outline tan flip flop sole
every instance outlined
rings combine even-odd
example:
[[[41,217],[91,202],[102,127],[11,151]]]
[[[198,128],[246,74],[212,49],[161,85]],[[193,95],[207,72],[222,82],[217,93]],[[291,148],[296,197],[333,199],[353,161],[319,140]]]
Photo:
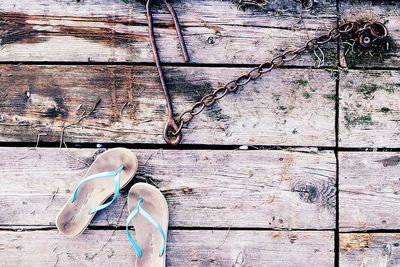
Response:
[[[164,241],[157,229],[145,218],[139,213],[132,222],[135,230],[135,239],[142,251],[142,257],[137,256],[135,267],[162,267],[166,266],[166,247],[162,256],[159,255],[161,246],[164,246]],[[169,219],[168,206],[164,197],[160,191],[153,186],[146,183],[136,183],[130,190],[128,196],[128,209],[130,214],[137,206],[140,198],[143,199],[141,207],[159,223],[165,234],[165,238],[167,239],[168,224]]]
[[[91,209],[104,203],[114,192],[114,181],[113,177],[109,177],[102,179],[97,179],[86,182],[79,189],[76,200],[72,203],[72,195],[57,216],[55,222],[58,229],[62,234],[71,237],[77,236],[85,230],[95,215],[90,213]],[[95,160],[86,173],[85,177],[99,173],[117,170],[122,164],[125,168],[120,172],[120,188],[122,188],[128,184],[132,179],[136,172],[138,167],[138,161],[136,155],[129,150],[124,148],[114,148],[103,153]]]

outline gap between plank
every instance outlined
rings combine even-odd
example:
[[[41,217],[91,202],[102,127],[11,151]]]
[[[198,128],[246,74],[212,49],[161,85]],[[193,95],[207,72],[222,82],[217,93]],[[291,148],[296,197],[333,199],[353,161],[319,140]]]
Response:
[[[170,230],[174,230],[197,231],[201,230],[206,231],[256,231],[275,232],[277,231],[282,232],[331,232],[335,229],[309,229],[294,229],[282,228],[278,229],[274,228],[266,228],[248,227],[250,228],[242,227],[192,227],[176,226],[172,226],[167,229]],[[14,225],[12,226],[0,226],[0,231],[19,232],[45,231],[52,231],[58,229],[54,226],[32,225]],[[92,231],[101,230],[126,230],[125,226],[88,226],[87,230],[94,230]]]
[[[31,65],[38,66],[42,65],[71,66],[75,65],[80,66],[155,66],[155,63],[151,62],[119,62],[97,61],[90,62],[78,61],[0,61],[0,65]],[[211,68],[213,67],[218,68],[253,68],[260,65],[262,62],[258,64],[222,63],[205,63],[189,62],[185,63],[181,62],[173,62],[169,63],[160,63],[164,67],[176,67]],[[391,70],[396,71],[400,70],[400,67],[360,67],[354,66],[347,69],[350,70],[369,70],[384,71]],[[319,67],[311,66],[284,65],[279,67],[279,69],[323,69],[331,69],[336,66],[323,66]]]
[[[350,147],[328,146],[299,146],[277,145],[233,145],[224,145],[202,144],[182,144],[175,147],[164,144],[134,143],[66,143],[68,148],[80,148],[84,149],[97,148],[106,148],[104,149],[119,147],[123,147],[131,149],[154,149],[177,150],[242,150],[241,146],[247,146],[247,149],[243,149],[243,151],[250,150],[300,150],[297,152],[302,152],[307,153],[307,151],[301,151],[301,149],[313,149],[315,152],[320,151],[355,152],[400,152],[400,147],[396,148],[376,147]],[[0,142],[0,147],[17,147],[36,148],[36,142]],[[59,142],[40,142],[38,148],[59,148]],[[308,153],[314,153],[312,150]]]
[[[339,110],[340,106],[339,97],[340,75],[340,70],[337,75],[335,86],[336,91],[335,108],[335,148],[334,150],[336,162],[336,209],[335,220],[334,241],[334,263],[335,267],[340,267],[340,245],[339,222],[339,173],[339,150],[338,152],[339,144],[339,127],[340,123],[339,118]],[[337,27],[339,27],[340,10],[340,6],[339,1],[341,0],[336,0]],[[337,44],[337,69],[340,65],[340,40],[338,40],[336,44]]]

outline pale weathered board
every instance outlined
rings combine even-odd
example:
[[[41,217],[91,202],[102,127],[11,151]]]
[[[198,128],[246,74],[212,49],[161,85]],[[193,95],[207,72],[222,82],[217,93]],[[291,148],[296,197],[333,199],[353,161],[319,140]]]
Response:
[[[166,197],[170,210],[170,225],[190,227],[243,227],[305,229],[331,229],[335,228],[336,182],[336,162],[333,152],[322,152],[314,153],[260,150],[246,151],[242,150],[226,151],[192,150],[135,150],[139,160],[139,171],[132,182],[142,181],[156,184]],[[0,148],[0,169],[1,177],[12,177],[12,183],[7,179],[0,179],[0,204],[2,211],[0,218],[0,225],[44,226],[53,225],[56,215],[70,196],[78,182],[82,177],[98,151],[91,149],[67,149],[41,148],[34,150],[23,148]],[[99,213],[92,224],[105,226],[119,224],[124,225],[123,221],[118,222],[118,218],[127,216],[126,198],[120,200],[115,206]]]
[[[399,213],[400,191],[400,153],[390,152],[339,152],[339,209],[340,221],[339,225],[341,230],[361,230],[400,229]]]
[[[344,57],[344,62],[341,63],[350,67],[365,67],[394,68],[399,68],[400,64],[400,31],[399,27],[400,23],[400,1],[389,0],[379,1],[349,0],[339,0],[341,21],[342,19],[346,21],[359,19],[364,21],[367,20],[372,22],[377,21],[385,23],[391,38],[388,46],[375,49],[365,56],[359,56],[358,53],[353,53],[353,51],[350,44],[342,44],[340,54]]]
[[[0,61],[84,61],[153,62],[147,31],[147,23],[143,2],[133,1],[128,5],[119,0],[99,0],[81,1],[31,0],[28,5],[23,1],[3,0],[0,4],[0,41]],[[309,39],[321,34],[336,25],[336,3],[332,0],[319,1],[307,9],[299,2],[288,0],[271,1],[264,11],[253,12],[249,10],[244,12],[238,9],[232,1],[201,0],[187,1],[180,0],[173,3],[182,25],[183,34],[187,44],[192,63],[222,63],[249,64],[261,63],[286,48],[301,46]],[[183,62],[173,24],[165,6],[154,7],[158,26],[156,30],[158,43],[161,51],[162,60],[166,62]],[[325,65],[336,65],[337,53],[335,44],[330,44],[325,50]],[[294,65],[311,66],[315,65],[315,57],[307,55],[287,64]]]
[[[111,143],[164,143],[162,133],[166,118],[165,102],[155,68],[150,66],[46,66],[4,65],[0,68],[0,141],[19,142],[36,142],[38,133],[45,134],[39,140],[59,143],[63,126],[74,125],[65,130],[64,141],[70,142]],[[275,70],[256,81],[250,83],[241,90],[222,99],[195,118],[184,132],[183,143],[190,144],[209,144],[232,145],[250,144],[265,145],[333,146],[335,142],[335,81],[329,72],[324,70],[286,70]],[[248,69],[236,68],[182,67],[168,67],[166,70],[167,78],[176,112],[181,112],[189,108],[207,93],[248,71]],[[89,113],[100,97],[101,101],[93,113],[74,126],[83,112]]]
[[[396,233],[365,233],[357,234],[350,233],[346,234],[340,234],[340,267],[393,267],[400,266],[400,234]]]
[[[381,147],[400,148],[400,71],[381,70],[383,71],[351,70],[349,71],[342,71],[340,75],[339,97],[340,101],[339,114],[339,146],[346,147]]]
[[[167,254],[167,266],[273,266],[277,267],[322,266],[326,267],[334,266],[334,257],[333,232],[329,231],[318,232],[312,231],[250,231],[170,230],[168,235]],[[22,266],[134,266],[135,254],[125,235],[125,231],[121,230],[112,231],[96,230],[88,230],[81,236],[75,239],[63,237],[55,231],[16,232],[0,231],[0,255],[8,255],[3,257],[0,265],[9,267]]]

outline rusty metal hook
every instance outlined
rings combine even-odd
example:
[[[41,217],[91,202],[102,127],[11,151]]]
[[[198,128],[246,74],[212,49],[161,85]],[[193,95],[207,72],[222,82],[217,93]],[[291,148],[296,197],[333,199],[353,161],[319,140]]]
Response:
[[[149,36],[151,44],[153,55],[156,65],[164,95],[166,102],[166,107],[168,116],[167,121],[165,125],[163,133],[163,137],[166,143],[171,145],[175,145],[179,144],[182,138],[181,132],[176,133],[179,128],[174,118],[173,108],[171,99],[168,88],[167,88],[164,75],[162,68],[158,49],[156,43],[154,33],[154,27],[152,14],[151,9],[151,5],[154,0],[148,0],[146,4],[146,8],[148,23]],[[185,62],[189,62],[189,58],[186,46],[183,37],[177,16],[171,4],[167,0],[163,0],[169,11],[174,22],[175,27],[176,31],[179,41],[181,49]]]

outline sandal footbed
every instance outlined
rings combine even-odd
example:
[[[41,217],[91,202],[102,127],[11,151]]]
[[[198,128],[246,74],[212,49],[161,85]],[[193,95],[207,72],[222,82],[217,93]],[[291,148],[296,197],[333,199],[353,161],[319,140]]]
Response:
[[[114,177],[106,177],[108,178],[95,179],[84,184],[79,188],[77,198],[72,204],[72,195],[57,216],[55,223],[59,231],[64,235],[72,237],[77,236],[83,232],[93,218],[95,214],[90,214],[91,208],[101,205],[114,193]],[[123,148],[114,148],[102,153],[93,163],[88,170],[85,177],[102,172],[118,170],[122,163],[125,167],[120,176],[120,187],[122,188],[130,182],[137,171],[138,163],[136,155],[127,149]]]

